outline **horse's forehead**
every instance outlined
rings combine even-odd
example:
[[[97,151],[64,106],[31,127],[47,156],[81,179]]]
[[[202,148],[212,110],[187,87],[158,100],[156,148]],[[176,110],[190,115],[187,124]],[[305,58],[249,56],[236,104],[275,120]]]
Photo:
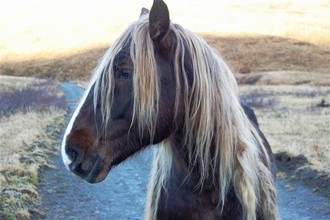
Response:
[[[118,64],[125,61],[129,61],[131,58],[130,53],[131,39],[130,39],[126,40],[126,41],[124,45],[115,56],[114,60],[116,65],[117,64]]]
[[[116,54],[115,58],[114,62],[115,60],[115,65],[121,64],[122,63],[130,59],[130,54],[128,50],[121,50],[120,52]]]
[[[129,52],[121,51],[116,56],[113,64],[113,68],[127,68],[131,69],[135,67],[133,67],[133,62]]]

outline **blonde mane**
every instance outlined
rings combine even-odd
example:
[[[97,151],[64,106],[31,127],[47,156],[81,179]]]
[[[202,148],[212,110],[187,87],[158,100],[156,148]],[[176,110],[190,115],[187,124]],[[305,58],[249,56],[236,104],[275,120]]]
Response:
[[[219,200],[221,204],[225,203],[227,191],[232,184],[243,209],[244,219],[257,219],[257,209],[264,219],[278,219],[276,191],[272,175],[269,170],[270,159],[266,156],[266,164],[261,160],[261,155],[268,155],[262,140],[257,131],[248,119],[241,106],[237,94],[237,86],[235,78],[221,57],[202,39],[191,32],[184,29],[179,25],[170,23],[170,33],[175,38],[174,53],[174,66],[176,81],[175,115],[177,118],[180,99],[180,92],[183,91],[183,97],[185,112],[184,125],[184,141],[189,153],[190,169],[199,169],[199,183],[196,187],[201,188],[207,179],[218,178],[215,182],[219,182]],[[131,25],[106,53],[95,72],[93,83],[95,82],[94,103],[96,109],[97,100],[101,100],[103,121],[106,125],[109,121],[114,87],[112,68],[115,57],[123,47],[128,46],[134,66],[133,80],[134,92],[134,107],[133,120],[137,120],[141,131],[147,126],[150,133],[154,135],[160,95],[160,80],[158,76],[153,42],[149,35],[149,29],[148,16],[142,16],[138,21]],[[166,180],[172,165],[172,154],[169,140],[165,140],[155,148],[156,150],[149,190],[146,219],[156,219],[157,206],[162,188],[166,188]],[[188,75],[184,67],[184,59],[188,52],[191,57],[193,73],[193,81],[191,86],[188,82]],[[211,145],[215,145],[215,151],[211,153]]]

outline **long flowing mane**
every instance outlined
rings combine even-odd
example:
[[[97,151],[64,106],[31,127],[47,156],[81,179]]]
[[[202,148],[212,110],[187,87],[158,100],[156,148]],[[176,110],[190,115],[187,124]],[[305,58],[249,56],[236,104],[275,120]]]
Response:
[[[179,102],[183,101],[185,114],[184,123],[184,145],[188,147],[189,157],[189,169],[192,171],[197,169],[200,176],[196,189],[201,188],[206,180],[212,179],[218,188],[220,205],[225,203],[226,197],[229,187],[233,186],[242,207],[245,219],[256,219],[256,209],[261,210],[260,215],[267,219],[278,219],[277,212],[275,185],[272,175],[268,168],[270,161],[262,140],[254,126],[250,123],[241,106],[237,94],[237,86],[235,78],[219,54],[212,49],[204,40],[179,25],[170,23],[170,33],[175,41],[173,52],[173,64],[176,79],[176,96],[174,112],[178,117]],[[155,129],[154,125],[159,111],[160,82],[155,55],[154,45],[148,31],[149,25],[148,16],[142,16],[138,21],[132,24],[112,46],[105,55],[96,70],[92,82],[95,86],[94,95],[94,106],[101,102],[104,124],[109,121],[114,89],[112,67],[116,56],[122,48],[127,47],[134,65],[133,83],[134,91],[134,109],[133,120],[137,120],[142,133],[143,128],[148,127],[150,133],[154,135]],[[169,140],[164,140],[156,149],[154,164],[149,189],[149,197],[147,215],[147,219],[156,219],[157,206],[160,195],[161,187],[166,188],[166,183],[172,164],[172,154]],[[185,64],[188,56],[192,65],[190,79]],[[183,100],[178,95],[183,92]]]

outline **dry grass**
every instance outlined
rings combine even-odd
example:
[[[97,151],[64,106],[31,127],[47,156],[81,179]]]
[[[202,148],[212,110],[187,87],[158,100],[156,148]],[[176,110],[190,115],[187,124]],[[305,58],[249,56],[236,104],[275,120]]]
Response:
[[[230,64],[235,72],[251,72],[289,70],[309,71],[325,73],[329,73],[330,51],[330,13],[330,4],[327,0],[305,1],[286,0],[277,2],[273,1],[252,0],[248,1],[220,1],[210,0],[206,1],[188,0],[181,1],[167,0],[171,13],[172,20],[196,32],[203,33],[209,42],[219,50]],[[152,0],[137,1],[131,0],[123,2],[113,0],[107,1],[99,0],[82,2],[77,0],[67,1],[61,0],[53,2],[34,0],[19,4],[15,0],[7,3],[8,7],[0,7],[0,13],[3,17],[0,22],[0,75],[9,75],[49,77],[65,80],[88,79],[91,72],[106,48],[130,23],[136,19],[142,6],[150,7]]]
[[[205,37],[208,42],[222,54],[225,59],[230,65],[235,73],[267,72],[272,71],[287,71],[291,70],[309,72],[316,72],[327,74],[330,72],[330,49],[304,42],[281,37],[267,36],[258,36],[244,35],[246,36],[228,37],[223,37],[207,36]]]
[[[269,141],[274,153],[286,152],[293,156],[304,155],[311,164],[312,168],[318,171],[330,171],[330,122],[329,117],[330,111],[330,107],[318,107],[322,100],[329,104],[330,99],[330,87],[296,86],[289,85],[265,86],[260,85],[258,86],[241,86],[240,93],[244,99],[254,107],[261,127]]]
[[[8,76],[2,75],[4,76],[0,76],[0,92],[9,91],[15,91],[29,87],[32,84],[37,82],[41,82],[38,79],[30,77],[20,77]]]
[[[171,12],[172,20],[196,32],[208,34],[203,34],[209,43],[220,51],[236,73],[262,72],[283,70],[288,71],[294,70],[330,73],[330,33],[329,16],[330,5],[328,1],[318,0],[313,2],[288,0],[278,2],[270,1],[252,0],[244,2],[240,1],[234,1],[230,3],[226,1],[181,1],[167,0]],[[5,17],[0,22],[0,75],[8,75],[50,77],[62,80],[88,79],[91,72],[109,44],[126,28],[128,24],[136,19],[142,6],[151,6],[151,1],[124,1],[131,6],[125,8],[125,13],[119,9],[124,7],[120,2],[112,0],[108,1],[96,0],[82,3],[74,0],[69,2],[62,0],[50,3],[37,0],[33,0],[23,4],[8,3],[9,7],[0,9],[0,13]],[[15,10],[20,12],[21,18],[11,11]],[[22,17],[28,18],[23,25],[21,21]],[[78,8],[74,7],[79,4]]]
[[[10,213],[20,218],[29,219],[30,214],[36,212],[35,207],[39,204],[40,200],[37,190],[37,186],[40,169],[50,166],[50,161],[47,154],[56,152],[54,148],[54,142],[45,131],[46,126],[59,120],[59,115],[64,114],[63,112],[53,111],[41,114],[35,112],[31,112],[24,114],[16,114],[10,117],[1,120],[0,139],[1,160],[0,165],[0,191],[1,189],[0,202],[1,202],[0,211]]]
[[[63,81],[72,80],[85,79],[89,79],[91,73],[97,64],[98,59],[105,53],[106,47],[102,47],[100,48],[85,50],[77,51],[73,54],[69,55],[64,55],[61,57],[52,58],[48,59],[45,58],[41,59],[36,59],[32,57],[30,60],[22,61],[4,62],[0,63],[0,75],[25,76],[33,76],[43,78],[51,78]]]
[[[137,1],[133,0],[120,1],[110,0],[79,1],[75,0],[67,1],[63,0],[53,1],[32,0],[25,2],[18,0],[6,1],[6,7],[0,7],[0,13],[3,17],[0,21],[0,60],[13,61],[30,59],[32,53],[37,58],[51,57],[53,58],[59,54],[68,53],[76,49],[89,48],[110,43],[133,21],[138,17],[141,7],[151,7],[152,1],[148,0]],[[330,48],[329,0],[317,0],[313,1],[303,0],[299,1],[295,0],[270,1],[254,0],[245,1],[241,0],[226,1],[222,0],[184,0],[180,1],[172,0],[166,1],[170,9],[172,20],[196,32],[203,33],[210,33],[216,35],[234,35],[249,34],[270,35],[291,38]]]
[[[237,81],[241,84],[264,85],[301,85],[326,86],[330,86],[330,75],[326,73],[315,72],[311,71],[312,72],[298,71],[272,71],[268,72],[261,72],[246,74],[236,74]]]
[[[312,72],[314,73],[305,75],[307,81],[312,81],[317,85],[325,85],[324,80],[319,80],[322,78],[329,78],[328,74],[330,71],[330,50],[322,47],[294,40],[287,39],[279,37],[259,36],[220,37],[209,35],[204,35],[206,41],[221,53],[235,73],[251,73],[258,72],[287,71]],[[32,76],[54,78],[62,81],[69,80],[86,80],[90,78],[90,74],[96,66],[98,60],[104,53],[107,47],[101,47],[88,50],[81,50],[74,54],[64,56],[60,58],[42,59],[37,60],[33,59],[25,61],[14,62],[4,62],[0,63],[0,74],[20,76]]]
[[[0,116],[0,215],[0,219],[30,219],[30,216],[40,213],[36,206],[40,203],[40,198],[37,192],[37,186],[41,169],[47,167],[51,167],[51,163],[49,155],[57,152],[55,144],[58,140],[61,130],[54,125],[61,127],[65,124],[65,111],[56,107],[52,107],[39,111],[39,108],[34,108],[34,106],[30,106],[30,110],[22,112],[15,109],[10,116]],[[43,81],[31,78],[23,78],[0,76],[1,88],[0,95],[8,91],[14,93],[10,100],[15,100],[19,94],[17,91],[25,91],[24,88],[35,86]],[[46,92],[44,87],[40,86],[40,88],[34,88],[42,94]],[[50,131],[50,125],[55,126]],[[1,103],[5,104],[9,105],[11,103]]]

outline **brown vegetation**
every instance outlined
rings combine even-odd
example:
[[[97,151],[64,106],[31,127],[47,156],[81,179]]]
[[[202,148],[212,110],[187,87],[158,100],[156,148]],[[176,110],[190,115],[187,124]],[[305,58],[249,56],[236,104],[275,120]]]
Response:
[[[317,72],[328,74],[330,70],[330,36],[329,14],[330,4],[323,0],[317,0],[313,2],[286,0],[280,2],[255,0],[246,2],[210,1],[183,1],[167,0],[171,13],[172,20],[196,32],[202,33],[210,44],[220,51],[235,73],[245,73],[279,71],[290,71]],[[17,5],[9,4],[9,8],[3,7],[0,12],[4,17],[0,24],[0,75],[33,76],[55,78],[61,80],[67,80],[88,79],[98,60],[107,48],[131,22],[137,18],[142,6],[148,7],[147,2],[138,2],[131,0],[127,3],[131,7],[126,7],[120,2],[113,0],[84,2],[73,0],[69,2],[47,3],[35,0],[30,0],[28,8],[25,4]],[[22,17],[29,18],[25,25],[20,25]],[[21,17],[11,12],[11,8],[20,11]],[[125,7],[125,17],[123,11],[118,9]]]
[[[322,73],[326,74],[330,72],[330,49],[301,41],[281,37],[267,36],[253,36],[245,35],[247,36],[227,37],[222,37],[206,36],[206,40],[222,54],[226,61],[227,60],[235,73],[271,72],[272,71],[297,71]]]
[[[249,85],[240,87],[240,94],[243,100],[253,107],[257,115],[261,128],[266,135],[276,156],[278,164],[279,178],[295,182],[304,183],[312,188],[315,192],[319,192],[323,196],[330,198],[330,172],[330,152],[329,119],[330,109],[328,103],[330,99],[330,87],[318,87],[307,85],[290,85]]]
[[[1,100],[0,113],[0,215],[0,219],[29,219],[31,215],[42,214],[38,209],[40,199],[37,190],[40,172],[44,168],[52,166],[50,156],[57,152],[56,147],[58,143],[61,130],[65,122],[65,103],[62,95],[58,93],[57,84],[51,81],[39,80],[31,78],[23,78],[0,76],[0,96]],[[16,105],[24,100],[27,101],[24,105]]]
[[[293,72],[301,72],[301,75],[308,72],[306,81],[310,80],[316,85],[329,85],[321,78],[327,78],[330,71],[330,50],[325,48],[308,43],[295,40],[278,37],[264,36],[249,36],[225,37],[205,35],[205,39],[212,46],[219,51],[235,73],[240,73],[244,74],[260,72],[267,73],[275,71],[288,71],[287,75]],[[16,62],[4,62],[0,63],[0,75],[33,76],[44,78],[54,78],[61,81],[74,80],[88,80],[98,61],[106,51],[107,47],[102,47],[83,50],[70,55],[64,53],[62,57],[57,57],[34,59]],[[314,78],[313,74],[322,74]]]

